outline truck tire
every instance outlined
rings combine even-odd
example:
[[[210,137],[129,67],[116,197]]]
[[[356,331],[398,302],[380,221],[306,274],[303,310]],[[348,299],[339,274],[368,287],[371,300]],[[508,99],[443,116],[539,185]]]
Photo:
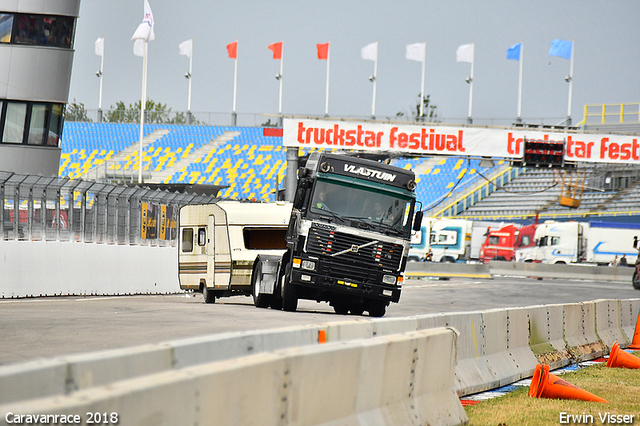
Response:
[[[369,311],[369,315],[373,317],[381,317],[385,315],[386,311],[387,303],[383,301],[379,301],[378,300],[374,301],[371,301],[368,311]]]
[[[364,304],[360,303],[353,303],[350,308],[349,310],[352,315],[362,315],[365,309],[364,308]]]
[[[632,284],[634,289],[639,290],[640,290],[640,275],[638,272],[638,270],[636,270],[632,278]]]
[[[260,262],[256,261],[253,268],[251,281],[252,285],[252,293],[255,306],[259,308],[268,308],[271,303],[272,295],[264,294],[259,293],[260,279],[262,272],[262,267]]]
[[[284,311],[295,312],[297,309],[298,300],[296,288],[293,284],[290,283],[290,272],[289,274],[290,266],[287,264],[285,272],[282,279],[282,307]]]
[[[282,307],[284,311],[295,312],[297,309],[298,300],[296,292],[295,286],[290,283],[286,278],[283,284],[283,288]]]
[[[206,285],[203,285],[202,292],[205,303],[209,304],[214,303],[215,303],[216,299],[214,291],[210,289],[208,289]]]
[[[349,305],[347,302],[341,301],[337,301],[339,302],[333,302],[333,307],[336,314],[343,315],[347,315],[349,311]]]

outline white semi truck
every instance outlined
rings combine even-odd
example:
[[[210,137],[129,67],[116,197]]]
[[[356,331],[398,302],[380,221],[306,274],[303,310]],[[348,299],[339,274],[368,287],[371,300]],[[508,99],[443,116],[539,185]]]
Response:
[[[180,210],[179,219],[179,282],[182,289],[189,289],[202,292],[206,303],[214,303],[216,298],[237,295],[252,295],[251,278],[254,261],[258,255],[282,255],[287,248],[285,238],[292,207],[291,203],[253,203],[233,201],[221,201],[215,204],[183,206]]]
[[[628,265],[632,265],[637,261],[638,250],[633,247],[634,239],[640,237],[640,224],[635,223],[591,222],[563,222],[547,221],[537,226],[535,234],[536,246],[532,253],[533,261],[551,264],[564,264],[583,263],[603,265],[618,261],[625,255]]]

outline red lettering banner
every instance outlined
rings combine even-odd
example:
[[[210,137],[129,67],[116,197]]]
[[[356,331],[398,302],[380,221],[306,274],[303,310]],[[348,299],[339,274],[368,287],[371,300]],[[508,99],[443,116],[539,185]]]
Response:
[[[286,118],[283,124],[283,142],[285,146],[396,152],[411,155],[441,155],[519,159],[523,157],[523,138],[561,141],[565,140],[565,162],[587,162],[640,164],[640,144],[637,137],[621,135],[597,134],[578,132],[548,132],[531,129],[488,128],[434,124],[385,123],[307,119],[294,119]]]

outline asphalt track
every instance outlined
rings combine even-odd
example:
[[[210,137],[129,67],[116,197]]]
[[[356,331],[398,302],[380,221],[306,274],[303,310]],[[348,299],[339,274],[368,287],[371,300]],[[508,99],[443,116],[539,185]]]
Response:
[[[328,304],[309,301],[300,301],[297,313],[254,308],[251,297],[237,297],[218,299],[217,304],[205,304],[200,293],[162,296],[64,297],[0,300],[0,365],[76,353],[133,346],[208,334],[322,323],[369,317],[361,317],[337,315]],[[400,302],[389,307],[385,317],[398,317],[445,312],[461,312],[499,308],[588,301],[605,298],[612,299],[630,299],[640,297],[640,293],[632,288],[631,283],[621,283],[552,279],[539,280],[535,279],[502,277],[494,279],[458,279],[444,280],[410,279],[405,284]]]

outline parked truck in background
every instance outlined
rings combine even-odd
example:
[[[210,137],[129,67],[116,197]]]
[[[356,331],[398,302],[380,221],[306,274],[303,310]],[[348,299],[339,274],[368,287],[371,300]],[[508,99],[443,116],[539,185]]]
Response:
[[[399,301],[408,254],[412,229],[420,229],[422,212],[414,213],[416,179],[412,171],[365,159],[328,153],[312,152],[298,172],[298,181],[286,238],[287,249],[283,256],[261,255],[255,259],[252,276],[254,302],[257,307],[282,308],[287,311],[296,311],[299,299],[328,302],[338,314],[362,314],[365,310],[373,317],[383,316],[389,303]]]
[[[252,296],[251,275],[255,258],[260,254],[282,255],[286,248],[285,238],[291,211],[291,203],[252,203],[233,201],[221,201],[215,204],[182,206],[179,215],[178,262],[179,281],[181,289],[202,292],[206,303],[214,303],[217,298],[238,295]]]
[[[438,220],[434,218],[423,217],[422,221],[422,225],[419,230],[412,232],[409,254],[409,261],[419,261],[432,260],[426,258],[430,250],[430,238],[432,226]]]
[[[430,238],[430,247],[433,254],[433,261],[438,262],[477,261],[480,257],[480,250],[486,238],[487,232],[492,228],[498,229],[505,224],[501,222],[475,221],[463,219],[441,219],[433,223]]]
[[[536,244],[533,255],[534,261],[552,264],[564,264],[583,263],[601,265],[610,264],[619,260],[624,255],[629,265],[635,264],[639,252],[633,247],[634,237],[640,236],[640,224],[604,222],[561,222],[547,221],[538,225],[535,234]]]
[[[514,224],[510,224],[496,230],[490,229],[480,251],[480,257],[483,263],[487,263],[493,260],[514,261],[518,260],[527,261],[531,261],[532,257],[530,253],[535,245],[535,237],[534,239],[536,224],[521,226]]]

